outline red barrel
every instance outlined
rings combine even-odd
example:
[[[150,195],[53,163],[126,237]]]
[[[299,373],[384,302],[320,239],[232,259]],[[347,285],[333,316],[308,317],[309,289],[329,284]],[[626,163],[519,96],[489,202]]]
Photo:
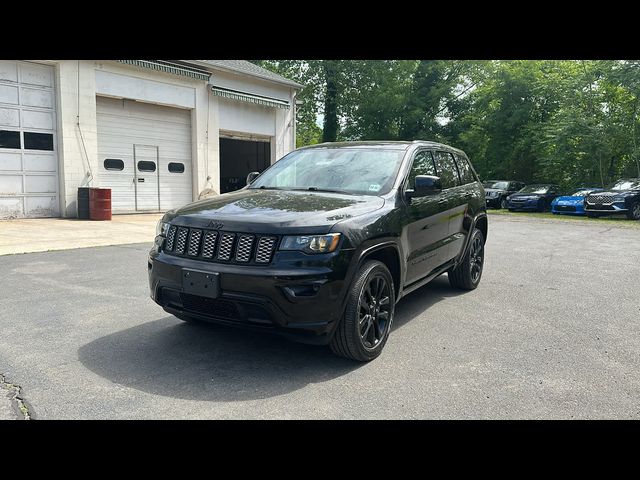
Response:
[[[111,189],[103,188],[90,188],[89,193],[89,218],[92,220],[112,220],[111,192]]]

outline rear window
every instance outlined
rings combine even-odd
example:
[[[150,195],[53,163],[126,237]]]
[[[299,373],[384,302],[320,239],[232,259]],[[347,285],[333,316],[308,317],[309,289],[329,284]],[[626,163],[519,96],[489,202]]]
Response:
[[[456,162],[460,176],[461,184],[466,184],[471,183],[475,181],[470,165],[467,159],[461,155],[457,154],[456,153],[455,158]]]

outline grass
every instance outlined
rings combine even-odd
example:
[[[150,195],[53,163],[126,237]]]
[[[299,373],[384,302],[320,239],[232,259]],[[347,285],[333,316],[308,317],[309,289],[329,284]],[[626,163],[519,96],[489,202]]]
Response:
[[[491,215],[503,216],[507,217],[536,218],[553,221],[568,222],[590,223],[591,224],[595,223],[605,226],[612,226],[626,228],[640,228],[640,221],[627,220],[625,216],[621,215],[595,218],[589,218],[585,216],[573,215],[553,214],[550,212],[511,212],[505,209],[489,209],[488,207],[487,212]]]

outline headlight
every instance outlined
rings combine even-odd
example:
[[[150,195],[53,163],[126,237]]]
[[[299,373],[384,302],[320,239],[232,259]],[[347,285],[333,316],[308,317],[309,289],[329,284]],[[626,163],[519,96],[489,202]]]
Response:
[[[618,197],[614,197],[613,200],[614,203],[623,202],[625,201],[625,197],[619,196]]]
[[[284,236],[280,246],[280,250],[293,250],[302,251],[308,253],[329,253],[335,251],[340,241],[341,234],[337,233],[322,235]]]
[[[156,236],[161,236],[165,237],[169,227],[169,223],[163,222],[163,219],[160,219],[157,224],[156,229]]]

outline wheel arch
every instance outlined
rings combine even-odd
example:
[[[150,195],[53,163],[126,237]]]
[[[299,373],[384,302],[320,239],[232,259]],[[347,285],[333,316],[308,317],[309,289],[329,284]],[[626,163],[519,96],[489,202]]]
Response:
[[[398,298],[401,290],[402,267],[401,266],[400,255],[398,247],[393,243],[386,243],[371,248],[364,252],[361,256],[358,263],[358,269],[365,262],[368,260],[378,260],[387,266],[392,276],[394,284],[394,290],[396,299]]]

